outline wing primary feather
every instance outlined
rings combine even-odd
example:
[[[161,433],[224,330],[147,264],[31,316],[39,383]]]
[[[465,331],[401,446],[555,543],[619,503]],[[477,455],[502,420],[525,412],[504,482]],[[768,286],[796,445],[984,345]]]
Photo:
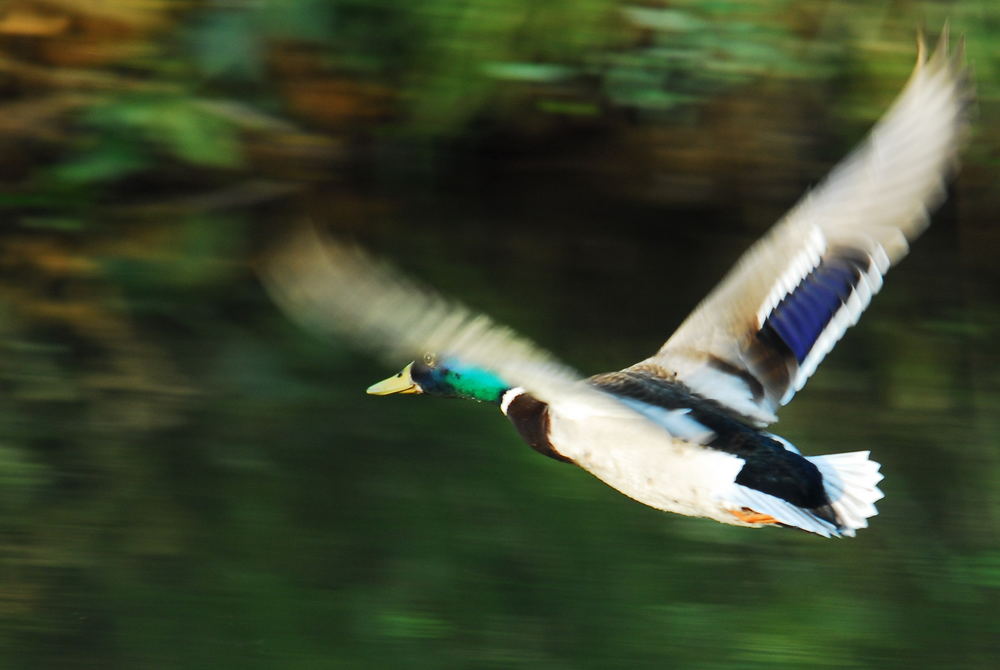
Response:
[[[918,37],[917,62],[903,90],[865,140],[738,261],[726,278],[694,311],[655,355],[636,365],[654,364],[674,375],[698,393],[728,405],[731,410],[761,426],[775,420],[775,410],[794,396],[849,326],[855,323],[881,286],[884,273],[908,252],[910,242],[926,228],[930,213],[945,195],[945,182],[956,168],[958,151],[967,132],[972,91],[961,45],[950,51],[947,26],[930,54],[922,36]],[[745,380],[748,373],[765,387],[765,394],[753,393]],[[730,369],[743,371],[727,378],[712,361],[724,361]],[[847,270],[854,276],[850,282],[843,281]]]
[[[400,356],[415,357],[429,351],[454,355],[472,364],[494,371],[511,384],[526,387],[541,398],[581,392],[580,375],[545,351],[492,320],[415,283],[385,263],[375,259],[359,249],[319,233],[312,225],[305,225],[262,261],[260,272],[262,281],[274,299],[290,317],[311,331],[325,335],[345,335],[395,363]]]

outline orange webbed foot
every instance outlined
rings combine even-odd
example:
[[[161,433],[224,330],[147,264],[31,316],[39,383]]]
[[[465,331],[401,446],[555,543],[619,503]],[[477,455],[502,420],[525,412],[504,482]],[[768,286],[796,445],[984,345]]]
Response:
[[[729,510],[730,513],[742,521],[748,523],[775,524],[779,523],[775,518],[769,515],[756,512],[748,508],[743,508],[739,510]]]

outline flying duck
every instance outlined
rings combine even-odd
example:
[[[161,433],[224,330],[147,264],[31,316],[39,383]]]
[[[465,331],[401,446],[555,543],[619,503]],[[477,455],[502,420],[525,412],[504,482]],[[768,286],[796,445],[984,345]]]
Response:
[[[827,537],[853,536],[878,512],[880,465],[865,451],[806,457],[790,442],[766,430],[848,328],[858,320],[889,268],[906,254],[909,242],[926,228],[929,211],[940,202],[968,121],[967,109],[971,94],[961,48],[950,54],[946,29],[929,58],[920,38],[916,66],[903,91],[863,143],[742,256],[730,272],[654,355],[622,370],[585,378],[517,334],[413,281],[356,248],[306,229],[266,260],[261,274],[267,288],[288,314],[316,332],[345,334],[388,358],[418,356],[399,373],[368,388],[369,394],[418,394],[463,398],[495,404],[529,446],[548,457],[578,466],[629,497],[657,509],[747,527],[788,526]]]

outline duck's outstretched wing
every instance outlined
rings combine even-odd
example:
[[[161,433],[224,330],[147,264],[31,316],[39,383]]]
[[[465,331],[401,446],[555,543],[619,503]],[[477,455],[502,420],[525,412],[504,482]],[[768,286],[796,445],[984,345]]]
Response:
[[[303,225],[281,246],[262,260],[259,275],[273,298],[289,316],[315,333],[347,336],[357,344],[398,364],[402,358],[418,358],[428,352],[457,357],[467,364],[492,371],[513,386],[522,386],[543,402],[564,402],[583,393],[589,402],[599,404],[611,398],[579,383],[581,376],[521,336],[407,278],[392,267],[357,248],[320,234],[313,226]]]
[[[926,228],[929,211],[941,201],[967,124],[971,93],[961,47],[951,54],[945,29],[933,54],[927,59],[922,38],[916,66],[903,92],[865,140],[818,187],[806,195],[766,236],[749,249],[719,286],[692,313],[656,355],[636,365],[656,365],[663,374],[674,375],[699,394],[719,401],[760,426],[776,420],[775,411],[798,391],[849,326],[853,325],[880,287],[886,270],[906,254],[909,242]]]

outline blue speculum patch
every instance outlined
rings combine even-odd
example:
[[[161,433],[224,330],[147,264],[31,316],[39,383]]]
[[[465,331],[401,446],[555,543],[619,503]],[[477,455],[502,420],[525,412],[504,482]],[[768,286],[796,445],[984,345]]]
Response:
[[[799,363],[803,362],[833,317],[845,303],[860,280],[863,272],[867,271],[870,261],[844,257],[832,257],[824,260],[801,281],[799,285],[780,302],[768,316],[762,329],[771,328],[793,353]]]

